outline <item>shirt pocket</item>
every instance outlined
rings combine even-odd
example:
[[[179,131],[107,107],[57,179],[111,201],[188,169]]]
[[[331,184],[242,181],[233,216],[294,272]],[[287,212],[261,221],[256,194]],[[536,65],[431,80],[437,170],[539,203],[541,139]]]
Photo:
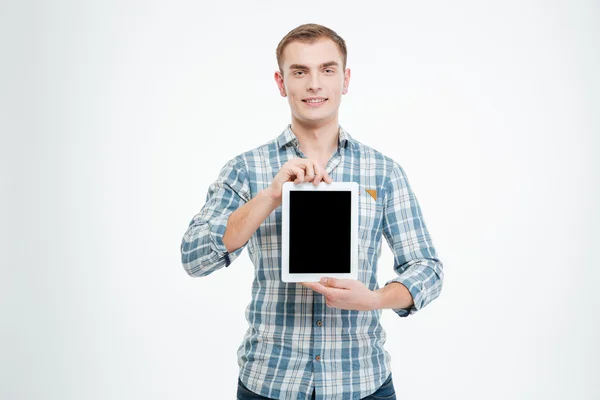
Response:
[[[372,238],[377,228],[378,221],[381,215],[382,200],[380,191],[375,187],[369,187],[361,184],[359,187],[358,201],[359,217],[359,237],[364,240]],[[370,193],[366,190],[375,191],[376,195],[376,200]]]

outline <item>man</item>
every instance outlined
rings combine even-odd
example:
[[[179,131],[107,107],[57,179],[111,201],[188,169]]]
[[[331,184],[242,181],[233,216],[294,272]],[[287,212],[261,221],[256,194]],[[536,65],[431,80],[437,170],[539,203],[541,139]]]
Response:
[[[443,269],[424,222],[419,205],[403,170],[397,162],[356,140],[338,124],[338,111],[342,95],[347,93],[351,70],[346,68],[347,52],[345,42],[334,31],[317,24],[304,24],[292,30],[282,39],[277,48],[278,71],[274,74],[281,95],[288,98],[292,121],[280,135],[263,145],[234,157],[223,166],[217,180],[209,187],[205,205],[190,223],[181,243],[182,264],[190,276],[205,276],[231,264],[246,246],[255,268],[251,302],[245,312],[250,325],[237,352],[240,370],[237,399],[395,399],[390,366],[390,356],[384,348],[386,334],[380,323],[381,309],[390,308],[401,317],[414,314],[440,295],[443,279]],[[281,218],[282,184],[287,181],[311,183],[353,181],[359,183],[359,280],[325,278],[321,282],[285,283],[281,281]],[[398,276],[379,289],[376,277],[377,264],[384,236],[394,255],[394,270]],[[321,243],[315,243],[307,252],[323,252]]]

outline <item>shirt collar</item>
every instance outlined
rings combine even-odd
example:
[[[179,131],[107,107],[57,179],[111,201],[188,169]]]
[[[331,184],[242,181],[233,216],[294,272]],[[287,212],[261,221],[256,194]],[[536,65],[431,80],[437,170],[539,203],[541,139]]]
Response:
[[[288,124],[284,131],[278,136],[277,141],[278,149],[292,142],[297,147],[299,143],[297,138],[291,129],[291,124]],[[338,146],[340,148],[345,148],[347,143],[351,146],[355,146],[354,140],[351,135],[340,126],[339,125]]]

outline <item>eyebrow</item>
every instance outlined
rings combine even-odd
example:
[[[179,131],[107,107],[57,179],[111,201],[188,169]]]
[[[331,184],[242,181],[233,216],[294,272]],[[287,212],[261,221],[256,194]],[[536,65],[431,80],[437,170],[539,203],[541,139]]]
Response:
[[[332,66],[339,66],[339,64],[335,61],[329,61],[319,65],[319,68],[322,68]],[[293,64],[289,66],[290,71],[292,69],[299,69],[306,70],[310,69],[307,66],[299,64]]]

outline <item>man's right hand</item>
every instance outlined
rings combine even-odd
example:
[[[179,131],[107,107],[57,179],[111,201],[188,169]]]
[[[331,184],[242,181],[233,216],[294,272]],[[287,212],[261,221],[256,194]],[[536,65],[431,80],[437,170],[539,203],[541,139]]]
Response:
[[[280,205],[282,201],[282,186],[284,182],[292,181],[296,184],[308,182],[312,182],[316,186],[322,181],[329,183],[334,182],[324,168],[319,165],[317,161],[305,158],[294,158],[283,165],[273,180],[269,188],[271,197]]]

